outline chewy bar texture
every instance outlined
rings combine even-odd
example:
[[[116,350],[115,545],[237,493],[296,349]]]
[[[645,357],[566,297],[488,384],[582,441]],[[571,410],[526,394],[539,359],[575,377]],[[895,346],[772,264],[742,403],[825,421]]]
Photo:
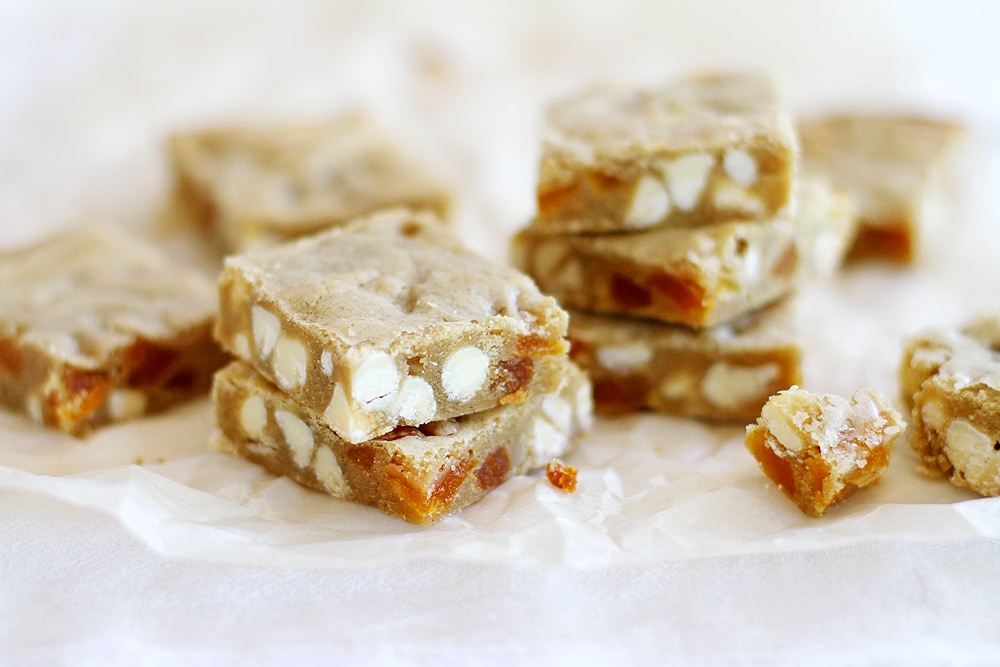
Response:
[[[552,297],[542,295],[531,279],[514,269],[489,262],[465,249],[441,222],[432,214],[393,209],[284,245],[228,258],[220,280],[221,305],[217,336],[227,350],[250,363],[292,397],[320,415],[333,430],[350,442],[363,442],[405,424],[414,426],[521,400],[538,357],[566,354],[567,314]]]
[[[786,219],[768,222],[726,222],[693,230],[669,228],[623,235],[558,235],[538,234],[530,227],[519,232],[514,241],[515,263],[535,279],[542,290],[556,297],[565,306],[598,313],[629,315],[700,327],[716,325],[765,305],[789,293],[798,282],[799,262],[795,223]]]
[[[831,506],[879,479],[887,469],[892,444],[905,428],[905,422],[880,393],[872,389],[858,390],[849,400],[832,394],[817,395],[795,387],[775,394],[765,404],[757,421],[747,427],[745,444],[765,475],[807,515],[821,517]]]
[[[154,247],[119,230],[101,227],[59,235],[28,248],[0,253],[0,402],[27,413],[33,420],[77,436],[85,435],[98,425],[131,419],[163,408],[197,394],[208,392],[212,373],[224,363],[224,355],[210,336],[218,301],[212,281],[201,274],[175,266]]]
[[[985,315],[960,330],[936,329],[908,338],[904,343],[904,356],[901,368],[901,382],[904,392],[911,392],[913,427],[911,444],[921,457],[921,469],[927,474],[947,478],[955,485],[971,489],[985,496],[1000,496],[1000,359],[1000,316]]]
[[[570,317],[571,356],[589,375],[593,384],[595,408],[601,413],[619,413],[651,409],[659,412],[720,422],[747,422],[756,418],[769,396],[801,382],[801,348],[795,329],[793,305],[786,301],[766,310],[714,328],[698,330],[656,322],[599,316],[572,311]]]
[[[450,195],[442,184],[428,175],[428,168],[406,153],[362,114],[353,114],[322,125],[220,128],[177,134],[170,139],[170,151],[179,198],[201,223],[216,233],[228,251],[240,251],[273,244],[339,224],[383,208],[401,206],[432,211],[444,217],[450,209]]]
[[[963,130],[960,125],[925,118],[897,115],[843,114],[803,121],[799,125],[804,169],[827,178],[835,184],[846,189],[856,198],[860,228],[850,254],[851,258],[875,257],[903,263],[913,263],[930,243],[940,238],[942,229],[947,226],[949,200],[954,196],[951,171]]]
[[[796,217],[758,221],[730,221],[693,228],[664,228],[626,234],[544,234],[533,223],[514,236],[513,261],[536,280],[540,287],[566,306],[597,313],[627,315],[698,327],[714,326],[740,316],[787,295],[807,277],[831,275],[839,266],[853,230],[852,209],[846,197],[813,179],[800,189],[802,202]]]
[[[721,74],[694,77],[657,89],[597,88],[552,106],[547,113],[537,189],[537,227],[540,232],[563,233],[632,231],[665,226],[691,226],[728,220],[770,218],[791,207],[798,148],[792,123],[781,105],[772,80],[756,74]]]
[[[546,376],[544,392],[534,385],[524,401],[417,427],[402,426],[382,436],[362,443],[349,443],[329,429],[322,418],[285,395],[243,362],[234,362],[217,374],[213,392],[221,435],[217,445],[298,482],[331,495],[376,507],[386,513],[425,526],[477,501],[508,478],[545,466],[550,460],[567,452],[578,436],[588,429],[592,420],[590,386],[584,374],[564,357],[553,357],[539,363],[539,375]]]

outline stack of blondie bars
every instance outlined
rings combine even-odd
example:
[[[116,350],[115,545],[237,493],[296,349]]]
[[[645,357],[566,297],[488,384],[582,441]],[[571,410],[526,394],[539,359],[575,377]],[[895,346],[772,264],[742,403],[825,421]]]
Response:
[[[855,219],[848,196],[800,173],[797,136],[771,80],[752,73],[692,77],[657,90],[597,88],[554,105],[548,110],[537,192],[537,217],[514,238],[514,262],[537,280],[541,288],[572,309],[570,331],[574,357],[593,377],[596,406],[607,413],[644,408],[720,421],[751,421],[769,396],[800,381],[800,352],[788,297],[808,275],[828,274],[838,266],[852,238]]]
[[[490,263],[464,248],[435,214],[393,208],[292,242],[228,257],[220,279],[220,310],[216,334],[223,347],[239,359],[216,375],[214,390],[221,446],[310,487],[367,504],[417,524],[429,524],[474,501],[512,476],[543,466],[566,451],[577,435],[588,427],[591,416],[591,387],[585,375],[567,358],[567,313],[526,276],[511,267]]]

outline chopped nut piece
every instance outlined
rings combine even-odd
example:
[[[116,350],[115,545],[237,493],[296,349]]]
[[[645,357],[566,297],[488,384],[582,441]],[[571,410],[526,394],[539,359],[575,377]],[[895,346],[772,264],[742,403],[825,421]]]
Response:
[[[178,197],[198,217],[204,226],[219,235],[227,251],[241,251],[290,239],[336,225],[383,208],[406,206],[447,216],[451,200],[443,185],[428,176],[428,168],[407,155],[366,117],[356,113],[321,125],[292,127],[239,127],[202,130],[174,135],[169,144]]]
[[[1000,403],[1000,316],[984,315],[959,330],[931,329],[906,339],[900,373],[902,389],[910,398],[914,426],[911,443],[921,458],[921,470],[927,474],[948,478],[953,484],[970,489],[984,496],[1000,496]]]
[[[858,390],[849,400],[830,394],[816,395],[795,387],[772,396],[764,406],[757,421],[747,427],[746,445],[767,477],[807,515],[820,517],[834,504],[879,479],[887,467],[892,444],[905,428],[905,423],[879,392],[871,389]]]
[[[538,362],[539,369],[524,401],[435,423],[422,428],[402,426],[378,438],[352,444],[337,436],[316,414],[287,396],[243,362],[233,362],[216,375],[213,393],[220,432],[216,445],[303,484],[332,495],[377,507],[384,512],[424,526],[474,502],[511,477],[541,467],[551,458],[565,453],[590,424],[589,384],[584,374],[564,357],[552,356]],[[264,407],[264,420],[245,420],[239,415],[258,402]],[[537,438],[538,424],[546,425],[545,438]]]
[[[762,76],[747,74],[721,74],[689,78],[654,90],[597,88],[551,106],[547,115],[537,192],[538,213],[535,224],[541,233],[615,232],[644,229],[656,226],[688,226],[708,224],[747,216],[745,201],[755,201],[752,214],[771,218],[790,204],[796,163],[796,141],[790,120],[781,107],[773,82]],[[723,182],[739,189],[740,197],[704,197]]]
[[[755,418],[769,395],[801,382],[801,354],[791,302],[785,302],[718,328],[699,330],[653,322],[605,317],[572,311],[570,317],[571,356],[590,376],[594,384],[596,405],[599,412],[620,413],[648,408],[661,412],[724,422],[745,421]]]
[[[212,374],[224,361],[224,356],[211,339],[211,328],[217,305],[210,280],[200,274],[174,265],[157,248],[110,227],[68,233],[28,248],[0,253],[0,403],[25,411],[30,418],[79,437],[100,425],[140,417],[207,391]]]
[[[224,347],[250,364],[306,407],[326,416],[327,424],[348,441],[361,443],[405,423],[414,426],[519,400],[520,383],[512,381],[511,368],[543,356],[566,354],[566,315],[553,298],[542,295],[530,279],[514,269],[487,262],[465,249],[440,221],[430,214],[398,210],[382,212],[292,243],[228,258],[220,282],[220,315],[216,335]],[[240,337],[255,340],[256,354],[245,356]]]

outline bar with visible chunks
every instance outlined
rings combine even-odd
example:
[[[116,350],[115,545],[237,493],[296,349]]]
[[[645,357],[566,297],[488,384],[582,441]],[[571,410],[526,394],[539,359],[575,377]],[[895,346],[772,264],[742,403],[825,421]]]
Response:
[[[225,349],[249,363],[296,400],[323,417],[327,424],[348,442],[363,442],[404,425],[415,426],[522,400],[540,357],[566,354],[567,314],[552,297],[541,294],[533,281],[515,269],[487,261],[466,249],[433,214],[398,209],[382,212],[295,242],[228,258],[220,280],[221,310],[216,334]]]
[[[881,393],[873,389],[858,389],[849,400],[833,394],[815,394],[794,386],[771,397],[763,407],[759,418],[747,427],[745,444],[764,474],[807,515],[820,517],[832,506],[881,478],[888,466],[892,444],[905,430],[906,424]]]
[[[597,87],[552,105],[546,117],[537,189],[537,228],[546,233],[614,232],[707,224],[734,219],[770,218],[792,209],[798,145],[791,121],[782,106],[774,83],[766,76],[750,73],[719,73],[691,77],[653,89]]]
[[[385,208],[401,206],[432,211],[446,219],[451,207],[451,195],[441,179],[431,176],[431,170],[385,133],[369,117],[356,112],[320,124],[291,126],[238,126],[201,129],[174,134],[169,143],[177,198],[190,214],[218,237],[226,251],[236,252],[285,241]]]
[[[479,500],[510,477],[545,467],[549,461],[568,452],[576,439],[589,429],[592,420],[590,386],[584,374],[564,357],[553,357],[539,362],[538,372],[522,402],[416,426],[402,426],[371,440],[353,444],[336,435],[321,416],[297,403],[243,362],[234,362],[217,374],[213,391],[219,427],[216,447],[236,454],[299,483],[337,497],[373,506],[385,513],[419,525],[429,525]]]
[[[21,411],[35,421],[76,436],[85,436],[98,426],[139,417],[208,391],[212,373],[225,362],[225,356],[211,338],[217,298],[211,281],[206,275],[176,265],[153,245],[117,228],[107,226],[63,233],[29,247],[0,253],[0,402]]]
[[[755,418],[770,395],[801,382],[801,347],[796,331],[793,303],[787,301],[711,329],[696,330],[687,327],[634,319],[608,317],[571,311],[569,334],[572,358],[588,373],[594,386],[595,409],[600,413],[615,414],[650,409],[664,413],[719,422],[746,422]]]

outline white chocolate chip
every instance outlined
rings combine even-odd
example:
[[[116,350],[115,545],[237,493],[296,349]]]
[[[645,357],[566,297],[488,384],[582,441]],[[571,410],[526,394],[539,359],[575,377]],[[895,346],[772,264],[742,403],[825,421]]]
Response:
[[[245,399],[240,408],[239,421],[244,434],[251,440],[261,440],[267,421],[267,411],[263,398],[258,395],[251,395]]]
[[[604,367],[615,373],[622,374],[638,369],[648,364],[652,357],[652,349],[641,343],[631,343],[629,344],[599,347],[596,352],[597,361]]]
[[[563,290],[570,291],[581,289],[585,282],[582,267],[580,262],[574,259],[569,259],[563,266],[557,275],[554,277],[556,286]]]
[[[354,401],[372,408],[380,407],[393,398],[398,390],[400,382],[400,372],[393,358],[384,352],[374,352],[367,356],[355,371],[352,380],[351,395]]]
[[[281,334],[274,349],[272,364],[278,384],[284,389],[296,389],[305,383],[307,375],[308,359],[308,353],[306,347],[296,338],[288,334]]]
[[[369,439],[368,433],[362,428],[357,418],[350,408],[346,393],[340,384],[336,384],[329,404],[324,412],[324,418],[327,423],[336,433],[349,442],[356,443]]]
[[[25,407],[27,413],[32,420],[38,423],[44,423],[44,418],[41,400],[39,396],[33,394],[28,396]]]
[[[1000,454],[994,451],[994,440],[965,420],[956,419],[951,422],[946,431],[944,453],[967,482],[974,488],[983,488],[996,489],[1000,483]]]
[[[333,370],[333,366],[332,353],[328,350],[324,350],[321,355],[320,361],[322,373],[328,377],[332,376]]]
[[[559,430],[563,432],[569,432],[572,425],[573,410],[569,403],[561,397],[553,395],[543,399],[541,407],[543,413],[554,426]]]
[[[327,447],[319,447],[316,452],[313,468],[316,478],[331,495],[342,498],[347,497],[348,487],[341,468],[333,451]]]
[[[925,424],[934,430],[939,432],[943,431],[948,419],[947,414],[939,401],[933,400],[926,400],[920,410],[921,418]]]
[[[251,310],[251,316],[255,347],[259,358],[264,359],[271,353],[278,340],[281,330],[280,319],[259,305],[254,305]]]
[[[727,176],[736,183],[746,187],[753,185],[756,181],[758,177],[758,168],[757,164],[752,156],[744,150],[736,148],[732,148],[726,151],[723,160],[723,166]]]
[[[242,359],[251,360],[251,354],[248,340],[245,334],[241,333],[238,333],[233,336],[232,342],[233,350],[236,356]]]
[[[719,361],[712,365],[705,374],[701,384],[702,393],[710,402],[724,409],[736,409],[752,401],[763,401],[770,393],[770,383],[778,376],[780,371],[777,365],[771,363],[754,366],[736,366],[724,361]]]
[[[464,401],[473,397],[485,384],[490,363],[487,355],[476,347],[469,346],[460,349],[453,353],[445,362],[442,369],[441,378],[442,386],[450,399],[460,401]]]
[[[663,185],[658,179],[648,175],[643,175],[639,180],[634,191],[630,205],[624,217],[626,223],[639,228],[651,226],[662,220],[670,212],[670,197]]]
[[[538,245],[533,257],[533,262],[534,272],[546,276],[551,276],[559,273],[565,260],[567,259],[568,253],[566,249],[566,244],[554,242],[543,242]]]
[[[535,465],[542,465],[552,458],[562,454],[568,441],[568,434],[562,431],[545,419],[539,418],[535,420],[533,431],[533,446],[535,457]]]
[[[122,420],[131,419],[142,415],[146,412],[147,399],[146,395],[139,390],[119,388],[112,391],[108,397],[108,409],[111,417],[117,420]]]
[[[275,419],[282,432],[291,452],[293,460],[298,467],[303,468],[307,466],[310,460],[314,444],[314,436],[308,425],[295,415],[287,411],[277,410],[274,414]]]
[[[799,452],[804,448],[805,444],[797,432],[790,419],[778,404],[770,401],[763,406],[761,416],[767,429],[785,450],[793,452]]]
[[[715,208],[723,210],[733,210],[745,214],[760,216],[765,212],[763,202],[757,197],[746,190],[741,186],[731,182],[723,181],[717,181],[712,194]]]
[[[589,430],[593,425],[594,420],[593,409],[593,391],[592,386],[589,382],[585,382],[577,389],[575,397],[575,414],[577,426],[583,430]]]
[[[432,388],[429,383],[421,378],[409,376],[403,380],[398,397],[398,411],[401,418],[408,422],[416,424],[423,424],[432,420],[437,409],[436,402]]]
[[[690,211],[695,208],[705,188],[709,174],[715,163],[714,156],[704,153],[694,153],[669,161],[659,161],[653,166],[660,172],[667,184],[671,200],[680,209],[684,211]]]
[[[692,394],[695,384],[695,379],[691,373],[683,371],[679,371],[667,375],[659,385],[659,391],[661,395],[670,400],[677,400],[686,398]]]

